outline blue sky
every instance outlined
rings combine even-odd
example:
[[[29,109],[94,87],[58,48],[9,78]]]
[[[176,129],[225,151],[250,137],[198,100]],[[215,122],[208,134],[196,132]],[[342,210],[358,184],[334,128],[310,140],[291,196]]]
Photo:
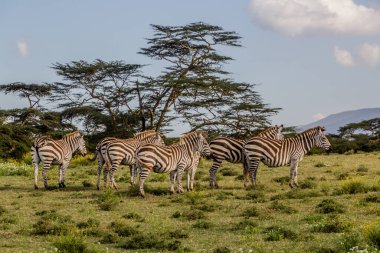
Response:
[[[50,67],[55,62],[65,63],[76,60],[123,60],[128,63],[151,64],[145,71],[152,73],[160,69],[160,63],[138,54],[139,49],[146,46],[145,38],[151,37],[152,31],[149,24],[172,25],[181,25],[201,21],[237,32],[243,37],[241,48],[224,48],[222,52],[236,59],[226,66],[236,80],[258,84],[257,89],[266,103],[274,107],[284,108],[272,120],[274,124],[301,125],[341,111],[380,106],[380,1],[376,0],[264,0],[236,0],[232,1],[210,0],[194,0],[190,1],[174,0],[140,0],[136,1],[106,0],[57,1],[43,0],[1,0],[0,5],[0,84],[18,81],[29,83],[51,82],[59,80],[55,73]],[[0,95],[0,108],[22,107],[27,104],[11,96]]]

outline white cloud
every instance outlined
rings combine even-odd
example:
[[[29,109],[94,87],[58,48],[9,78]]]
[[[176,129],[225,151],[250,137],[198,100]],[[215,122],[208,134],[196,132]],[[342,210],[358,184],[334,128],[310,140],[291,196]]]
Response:
[[[18,41],[17,43],[17,47],[19,55],[23,57],[26,57],[28,53],[28,47],[27,42],[23,41]]]
[[[330,34],[351,35],[375,35],[380,34],[380,9],[378,8],[356,4],[353,0],[261,0],[251,0],[250,5],[250,9],[253,14],[256,21],[262,26],[290,36],[297,36],[305,34],[326,33]]]
[[[344,66],[349,67],[356,65],[354,63],[354,61],[352,55],[349,51],[342,49],[336,46],[334,49],[334,53],[336,62]]]
[[[314,120],[317,121],[322,119],[326,117],[322,114],[320,113],[318,113],[312,116],[313,121]]]
[[[380,45],[374,44],[366,43],[360,46],[359,55],[364,62],[370,66],[376,66],[380,61]]]

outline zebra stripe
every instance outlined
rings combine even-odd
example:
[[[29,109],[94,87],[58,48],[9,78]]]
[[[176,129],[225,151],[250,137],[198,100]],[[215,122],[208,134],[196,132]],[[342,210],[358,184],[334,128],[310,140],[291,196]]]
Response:
[[[196,132],[192,132],[182,137],[180,143],[174,144],[168,147],[151,144],[147,144],[139,148],[136,152],[137,165],[140,169],[140,194],[145,198],[144,183],[150,172],[153,171],[157,173],[171,172],[171,179],[175,179],[175,174],[178,184],[178,193],[183,191],[181,183],[183,173],[185,168],[191,167],[194,163],[194,156],[198,151],[201,155],[208,156],[211,154],[209,146],[202,133]],[[175,191],[171,186],[171,192]]]
[[[59,187],[65,187],[64,183],[66,170],[68,166],[74,152],[78,149],[83,156],[87,153],[83,136],[82,132],[76,131],[63,136],[61,140],[54,140],[48,137],[42,137],[36,138],[31,148],[31,152],[33,161],[34,169],[34,185],[35,189],[38,189],[37,180],[38,182],[38,176],[39,164],[42,160],[43,164],[43,171],[42,173],[44,181],[44,185],[45,189],[49,189],[48,188],[46,173],[50,168],[53,163],[59,165]]]
[[[212,157],[213,162],[212,166],[209,171],[210,175],[210,188],[214,187],[218,188],[217,177],[216,175],[221,165],[224,160],[228,161],[232,163],[243,163],[244,187],[247,187],[248,183],[248,172],[244,157],[243,148],[245,141],[231,138],[225,137],[220,136],[210,142],[210,146],[212,154],[211,159]],[[282,130],[284,125],[276,126],[264,130],[257,135],[263,138],[275,139],[279,140],[283,139]]]
[[[162,137],[160,133],[150,130],[135,134],[133,138],[127,139],[120,139],[109,142],[103,147],[101,149],[101,157],[104,159],[98,163],[98,174],[97,187],[99,190],[101,169],[105,162],[104,177],[104,183],[107,188],[107,175],[109,171],[109,174],[112,188],[117,189],[117,186],[114,178],[114,174],[120,164],[129,165],[130,169],[130,179],[133,186],[136,182],[137,172],[137,168],[133,168],[135,163],[135,153],[137,149],[142,145],[148,143],[152,143],[160,145],[164,145]]]
[[[259,137],[255,137],[247,141],[244,147],[244,151],[252,184],[255,185],[256,176],[259,163],[261,161],[265,164],[271,167],[277,167],[286,165],[290,163],[290,175],[289,186],[293,187],[298,186],[297,177],[298,164],[303,158],[306,153],[309,152],[312,147],[316,146],[324,149],[329,152],[331,149],[331,145],[324,133],[325,129],[318,126],[319,127],[312,128],[300,133],[293,137],[282,140],[272,140]]]

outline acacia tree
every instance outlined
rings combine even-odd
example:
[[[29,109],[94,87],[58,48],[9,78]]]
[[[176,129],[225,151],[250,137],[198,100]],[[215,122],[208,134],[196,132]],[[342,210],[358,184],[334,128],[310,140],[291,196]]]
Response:
[[[38,135],[54,135],[69,130],[75,129],[73,125],[62,124],[60,114],[61,113],[49,111],[40,104],[41,100],[51,95],[51,87],[46,84],[29,84],[18,82],[15,83],[0,85],[0,91],[6,94],[14,94],[27,101],[28,106],[23,108],[18,108],[6,110],[0,110],[0,157],[8,157],[21,158],[23,154],[30,151],[31,140]]]
[[[97,60],[92,63],[84,61],[75,61],[65,64],[57,63],[52,66],[63,79],[66,82],[57,82],[52,84],[53,90],[53,94],[50,98],[51,101],[58,101],[58,107],[62,109],[62,118],[69,120],[77,120],[81,121],[87,130],[92,133],[101,132],[105,132],[115,135],[124,135],[135,130],[138,124],[138,111],[133,103],[136,102],[136,82],[141,65],[133,64],[127,64],[122,61],[107,61]]]
[[[143,111],[142,117],[149,117],[144,121],[150,121],[150,127],[159,130],[177,116],[189,123],[193,129],[218,130],[227,133],[247,134],[257,127],[269,123],[268,117],[276,113],[280,108],[271,108],[263,102],[258,93],[254,91],[254,85],[235,82],[228,77],[229,73],[222,66],[233,59],[219,53],[218,49],[224,46],[233,47],[240,47],[240,36],[235,32],[225,31],[220,27],[199,22],[181,26],[168,26],[152,25],[154,32],[153,38],[147,39],[148,47],[141,49],[140,53],[154,59],[162,61],[166,66],[161,75],[141,85],[140,94],[140,111]]]

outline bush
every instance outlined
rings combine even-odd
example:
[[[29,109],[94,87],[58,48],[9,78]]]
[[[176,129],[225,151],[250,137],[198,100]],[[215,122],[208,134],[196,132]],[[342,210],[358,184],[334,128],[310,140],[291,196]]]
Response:
[[[303,189],[311,189],[316,188],[317,184],[314,182],[310,180],[306,180],[302,182],[299,185],[300,188]]]
[[[194,224],[192,226],[193,228],[204,229],[208,229],[212,227],[214,225],[211,223],[206,221],[200,220],[199,220]]]
[[[325,163],[321,162],[317,162],[314,166],[318,168],[325,167],[327,166]]]
[[[233,228],[233,230],[246,230],[258,227],[258,223],[257,223],[246,218],[247,219],[244,219],[236,224],[235,225]]]
[[[91,182],[87,180],[84,180],[82,183],[83,187],[94,187],[94,184]]]
[[[347,233],[349,234],[344,234],[340,240],[340,241],[339,245],[343,252],[352,252],[351,249],[358,247],[362,244],[361,238],[362,236],[358,233]]]
[[[172,238],[179,239],[188,238],[189,236],[189,235],[186,231],[179,229],[169,232],[169,237]]]
[[[316,206],[316,211],[319,213],[325,213],[323,214],[332,213],[344,213],[345,209],[343,205],[334,201],[335,200],[329,199],[324,199],[323,201]]]
[[[135,234],[127,239],[121,246],[122,248],[135,250],[136,249],[149,249],[164,250],[173,251],[178,250],[181,244],[181,242],[177,240],[168,240],[167,238],[163,238],[155,234]]]
[[[273,181],[282,184],[280,185],[288,184],[290,179],[290,177],[288,176],[284,176],[282,177],[278,177],[273,179]]]
[[[67,253],[67,252],[74,253],[82,253],[86,251],[87,246],[83,237],[76,235],[67,235],[65,236],[61,236],[52,244],[57,248],[58,252]]]
[[[120,238],[115,234],[111,233],[108,233],[103,236],[103,237],[100,241],[100,243],[105,244],[109,244],[116,243],[120,241]]]
[[[329,233],[340,233],[349,231],[351,225],[345,221],[344,221],[340,219],[336,216],[331,216],[326,219],[325,219],[313,226],[312,231],[312,232]]]
[[[138,214],[137,213],[131,212],[132,213],[127,213],[127,214],[122,216],[123,218],[130,219],[134,220],[138,222],[143,222],[146,220]]]
[[[368,167],[364,166],[366,165],[360,164],[362,165],[359,165],[356,171],[358,172],[365,173],[363,172],[368,172],[369,171]]]
[[[47,212],[45,211],[42,215],[41,213],[41,217],[33,226],[33,234],[38,235],[64,235],[68,234],[68,232],[74,228],[74,223],[71,218],[70,216],[65,216],[57,214],[54,210],[53,211]]]
[[[231,168],[227,167],[226,167],[222,169],[221,168],[220,173],[224,176],[236,176],[240,173],[235,169]]]
[[[368,242],[373,246],[380,250],[380,220],[379,217],[376,221],[369,224],[365,227],[365,237]]]
[[[250,217],[258,217],[260,214],[256,207],[255,206],[251,206],[253,207],[250,207],[244,210],[241,214],[241,216],[249,218]]]
[[[215,248],[213,251],[213,253],[229,253],[232,251],[227,247],[217,247],[219,248]]]
[[[88,228],[95,228],[99,226],[100,222],[98,220],[91,218],[90,217],[87,221],[81,222],[77,224],[77,227],[81,229]]]
[[[119,199],[110,188],[98,196],[98,200],[97,200],[99,208],[104,211],[108,211],[112,210],[116,207],[119,202]]]
[[[372,194],[367,196],[364,198],[365,203],[366,202],[377,203],[380,203],[380,196]]]
[[[270,241],[279,241],[283,239],[287,239],[294,240],[298,238],[298,235],[292,230],[277,226],[271,226],[267,228],[264,231],[267,236],[265,239],[265,240]]]
[[[368,192],[369,189],[368,188],[364,183],[356,180],[352,180],[352,181],[345,182],[342,187],[342,193],[345,194],[351,194],[364,193]]]
[[[297,210],[291,207],[287,206],[285,206],[285,205],[281,203],[276,200],[269,206],[270,209],[278,211],[289,214],[296,213],[297,211]]]
[[[263,192],[257,191],[249,191],[246,195],[244,199],[251,200],[256,203],[261,203],[266,202],[265,194]]]
[[[114,232],[120,236],[124,237],[128,237],[137,233],[139,231],[133,227],[129,225],[123,224],[125,223],[116,222],[112,222],[111,225],[110,225]]]
[[[178,211],[175,211],[172,215],[171,217],[174,218],[179,218],[183,215]]]
[[[181,215],[188,220],[196,220],[205,218],[205,216],[204,212],[199,210],[193,209],[186,211]]]

